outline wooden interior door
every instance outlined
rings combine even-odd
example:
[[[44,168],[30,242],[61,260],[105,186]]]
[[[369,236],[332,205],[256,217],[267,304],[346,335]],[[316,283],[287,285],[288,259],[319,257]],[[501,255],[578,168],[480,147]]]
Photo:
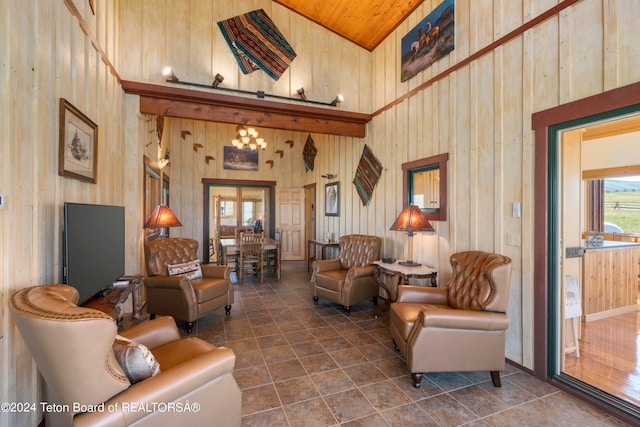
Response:
[[[282,260],[305,260],[305,192],[303,188],[278,188],[276,194],[276,215],[277,221],[276,228],[282,229]]]

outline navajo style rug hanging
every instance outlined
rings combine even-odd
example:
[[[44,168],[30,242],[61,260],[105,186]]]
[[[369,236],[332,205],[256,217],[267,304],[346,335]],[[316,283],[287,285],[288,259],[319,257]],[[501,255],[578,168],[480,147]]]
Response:
[[[382,165],[372,152],[370,148],[365,144],[362,155],[359,162],[353,182],[364,206],[368,205],[373,194],[374,189],[380,177],[382,170]]]
[[[317,153],[317,149],[314,144],[314,142],[309,133],[303,151],[303,159],[306,171],[314,171],[314,161]]]
[[[244,74],[248,74],[260,68],[276,81],[287,69],[296,56],[295,52],[263,9],[259,9],[251,12],[218,22],[218,26]]]

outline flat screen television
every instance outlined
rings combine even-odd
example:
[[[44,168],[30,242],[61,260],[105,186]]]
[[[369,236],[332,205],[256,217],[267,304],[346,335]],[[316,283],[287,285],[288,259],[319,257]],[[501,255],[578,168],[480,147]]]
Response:
[[[64,203],[63,233],[63,282],[76,288],[79,293],[79,304],[85,303],[89,299],[103,291],[106,286],[118,280],[124,273],[125,265],[124,254],[125,224],[124,207],[101,205],[70,203]]]

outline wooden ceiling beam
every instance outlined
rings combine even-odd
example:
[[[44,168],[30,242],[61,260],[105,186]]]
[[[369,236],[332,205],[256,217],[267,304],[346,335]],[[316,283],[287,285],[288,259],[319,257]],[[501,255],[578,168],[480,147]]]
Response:
[[[372,118],[371,114],[356,113],[330,108],[322,108],[241,97],[188,89],[122,80],[122,86],[125,93],[140,95],[140,112],[145,114],[233,124],[243,124],[270,128],[362,138],[366,136],[366,125]]]

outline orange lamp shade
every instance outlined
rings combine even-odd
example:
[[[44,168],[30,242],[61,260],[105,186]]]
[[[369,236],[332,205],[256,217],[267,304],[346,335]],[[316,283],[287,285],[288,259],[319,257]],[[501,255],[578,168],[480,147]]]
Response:
[[[418,206],[412,205],[408,205],[403,210],[390,228],[390,230],[397,231],[406,231],[410,237],[416,232],[430,232],[435,231],[434,229]]]
[[[182,226],[182,225],[176,216],[168,206],[160,204],[156,207],[152,213],[150,217],[145,224],[144,228],[160,228]]]

